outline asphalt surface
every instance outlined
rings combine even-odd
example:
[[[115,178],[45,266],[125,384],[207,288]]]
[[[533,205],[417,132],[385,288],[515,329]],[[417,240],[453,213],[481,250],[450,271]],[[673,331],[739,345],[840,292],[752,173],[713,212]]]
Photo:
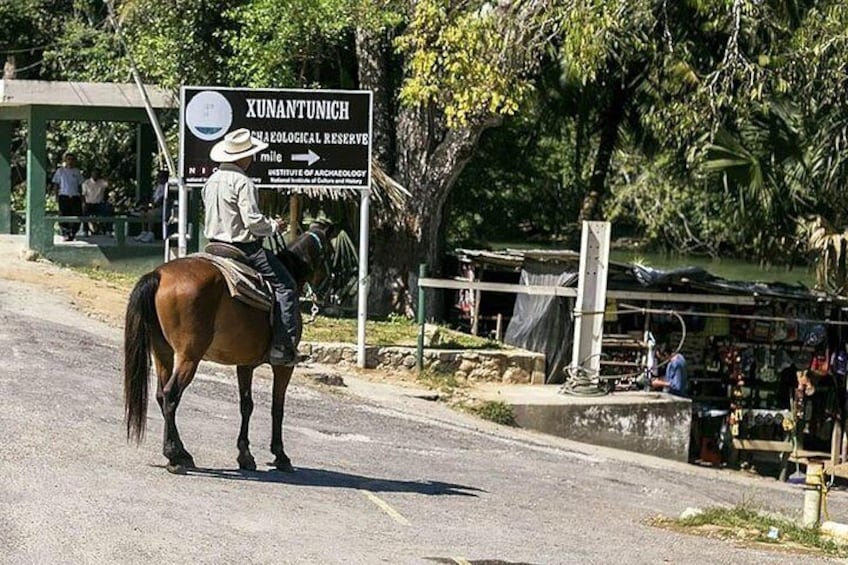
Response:
[[[402,389],[369,383],[343,373],[347,388],[317,386],[307,373],[334,372],[333,367],[300,367],[288,395],[284,437],[296,474],[270,471],[270,381],[263,370],[254,381],[256,405],[251,428],[252,449],[260,469],[241,473],[235,463],[239,416],[235,370],[206,363],[185,395],[178,413],[178,429],[200,469],[184,477],[166,473],[161,452],[162,418],[151,397],[147,440],[138,447],[125,441],[122,407],[120,332],[77,313],[66,300],[20,283],[0,282],[0,562],[7,563],[550,563],[728,563],[743,564],[827,562],[820,558],[754,548],[657,529],[645,522],[656,515],[676,516],[686,508],[746,501],[793,515],[801,513],[802,490],[773,480],[705,469],[496,426],[414,397]],[[828,500],[831,516],[848,518],[848,495],[835,491]]]

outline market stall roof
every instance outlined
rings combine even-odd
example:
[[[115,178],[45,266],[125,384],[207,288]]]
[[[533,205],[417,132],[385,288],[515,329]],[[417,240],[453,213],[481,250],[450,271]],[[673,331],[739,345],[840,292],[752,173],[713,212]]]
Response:
[[[135,84],[49,81],[2,79],[0,83],[0,107],[45,106],[115,108],[144,108],[144,102]],[[159,109],[176,108],[180,104],[174,93],[154,85],[147,85],[145,88],[152,106]]]
[[[716,276],[701,267],[690,267],[666,271],[636,264],[610,261],[608,284],[609,290],[624,290],[678,293],[693,293],[719,295],[742,295],[757,298],[825,302],[847,302],[847,298],[811,289],[800,283],[795,285],[749,281],[733,281]],[[508,249],[504,251],[472,250],[461,248],[454,251],[459,260],[474,263],[492,268],[504,268],[517,271],[537,262],[545,263],[549,266],[558,264],[562,266],[563,272],[576,270],[579,260],[579,254],[571,250],[524,250]],[[669,301],[675,300],[670,296]]]

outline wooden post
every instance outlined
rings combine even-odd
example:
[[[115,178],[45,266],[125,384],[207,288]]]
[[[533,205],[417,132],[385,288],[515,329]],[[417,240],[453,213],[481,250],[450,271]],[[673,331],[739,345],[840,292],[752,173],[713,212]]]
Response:
[[[190,239],[187,244],[187,251],[191,253],[199,251],[200,239],[200,211],[202,207],[201,190],[197,187],[189,189],[189,201],[190,199],[189,214],[190,227],[189,234]]]
[[[292,241],[300,235],[301,231],[302,209],[302,195],[294,193],[292,193],[290,197],[289,206],[289,236]]]
[[[0,122],[0,233],[11,233],[12,224],[11,211],[11,142],[13,130],[13,122],[4,120]]]
[[[45,222],[45,211],[48,165],[46,147],[46,135],[47,123],[46,114],[42,107],[34,106],[30,108],[28,124],[27,175],[26,216],[26,228],[27,246],[32,249],[43,253],[53,246],[53,224]]]
[[[477,336],[478,334],[479,316],[481,295],[481,291],[477,290],[473,290],[474,301],[472,309],[471,332],[472,335]]]
[[[155,151],[156,144],[155,137],[152,127],[148,124],[144,123],[139,123],[137,127],[136,136],[137,142],[136,147],[137,151],[136,158],[136,198],[140,199],[144,198],[149,200],[152,196],[152,157]]]
[[[496,317],[496,331],[495,333],[496,341],[503,342],[502,326],[503,318],[501,313],[498,313]]]

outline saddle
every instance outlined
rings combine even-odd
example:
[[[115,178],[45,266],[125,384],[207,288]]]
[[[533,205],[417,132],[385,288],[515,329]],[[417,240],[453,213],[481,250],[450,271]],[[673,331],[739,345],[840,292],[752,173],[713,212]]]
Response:
[[[247,305],[269,313],[269,316],[273,315],[274,296],[270,285],[261,274],[247,264],[247,257],[239,248],[223,243],[215,242],[207,245],[203,252],[193,253],[191,257],[203,259],[213,264],[222,274],[226,282],[231,297]]]

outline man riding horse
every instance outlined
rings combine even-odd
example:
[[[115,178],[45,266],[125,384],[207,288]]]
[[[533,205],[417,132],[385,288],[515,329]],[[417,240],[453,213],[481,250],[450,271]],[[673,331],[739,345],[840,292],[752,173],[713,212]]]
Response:
[[[156,399],[164,418],[163,454],[167,459],[167,471],[183,474],[196,465],[182,442],[176,424],[176,411],[202,360],[237,366],[241,421],[237,444],[239,469],[256,470],[256,464],[250,450],[249,422],[253,409],[252,378],[255,367],[270,362],[273,374],[271,413],[271,451],[275,456],[273,467],[283,471],[294,471],[283,445],[282,428],[286,392],[297,360],[296,350],[301,327],[298,297],[305,284],[318,288],[328,279],[333,255],[332,226],[314,225],[274,256],[262,247],[261,238],[283,231],[283,221],[265,217],[258,209],[256,187],[246,173],[255,154],[267,147],[242,129],[228,133],[212,150],[210,156],[221,165],[202,188],[206,212],[205,233],[213,245],[226,254],[239,255],[273,285],[275,301],[273,328],[269,322],[267,300],[244,300],[246,295],[231,287],[230,269],[220,264],[223,259],[204,252],[166,262],[140,278],[129,296],[125,325],[124,352],[124,391],[127,437],[142,441],[147,423],[148,379],[152,361],[157,377]]]
[[[261,238],[285,231],[286,226],[282,219],[265,217],[258,207],[258,190],[246,172],[253,161],[255,155],[267,148],[268,144],[252,137],[249,130],[242,128],[229,133],[210,150],[210,158],[221,165],[210,177],[203,188],[202,193],[205,209],[205,234],[208,241],[228,244],[237,248],[247,256],[249,264],[267,280],[272,287],[275,299],[271,347],[268,361],[273,365],[294,366],[297,361],[297,341],[300,334],[296,282],[277,257],[262,246]]]

